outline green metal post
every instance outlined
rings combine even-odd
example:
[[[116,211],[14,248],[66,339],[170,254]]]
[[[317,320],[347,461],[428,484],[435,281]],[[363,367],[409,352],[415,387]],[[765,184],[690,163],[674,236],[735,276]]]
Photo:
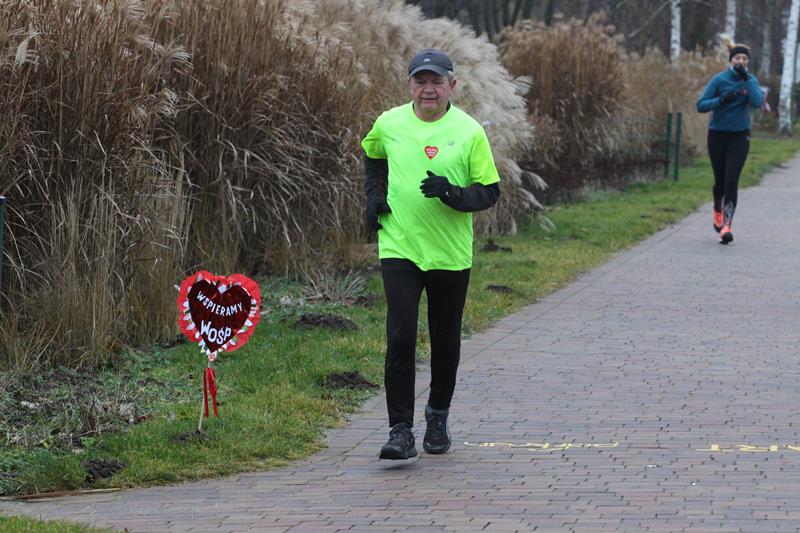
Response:
[[[665,164],[664,173],[664,178],[667,178],[669,174],[670,143],[671,139],[672,119],[672,113],[667,113],[666,127],[665,134],[665,139],[664,143],[665,147],[664,166]]]
[[[675,151],[674,162],[674,173],[673,177],[676,182],[679,178],[680,158],[681,130],[682,122],[682,112],[677,112],[676,129]]]

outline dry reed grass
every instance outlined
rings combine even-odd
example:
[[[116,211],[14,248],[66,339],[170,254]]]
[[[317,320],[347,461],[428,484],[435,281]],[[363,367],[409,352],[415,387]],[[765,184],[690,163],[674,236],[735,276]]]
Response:
[[[0,129],[0,190],[8,197],[7,274],[3,292],[12,315],[0,327],[3,362],[22,370],[40,363],[97,366],[127,343],[150,343],[175,337],[173,285],[186,270],[198,266],[225,271],[282,271],[306,262],[324,264],[344,255],[361,226],[356,138],[350,131],[352,109],[360,98],[353,65],[334,45],[289,31],[282,24],[283,3],[278,1],[222,0],[218,2],[97,0],[80,3],[14,0],[0,4],[0,110],[7,119]]]
[[[530,121],[548,135],[536,137],[541,143],[529,153],[527,166],[542,173],[554,187],[558,187],[566,171],[578,172],[597,165],[601,160],[615,157],[613,118],[620,108],[620,96],[623,90],[621,61],[624,51],[612,28],[603,25],[601,18],[595,16],[585,23],[575,20],[561,21],[551,26],[525,19],[498,35],[498,47],[503,63],[512,75],[530,77],[531,81],[527,97],[527,104]]]
[[[168,81],[182,103],[173,125],[180,147],[171,138],[162,148],[175,160],[186,161],[187,177],[193,188],[188,244],[189,262],[228,272],[241,268],[247,272],[269,271],[285,273],[307,262],[324,263],[343,254],[351,238],[360,228],[358,160],[354,156],[358,140],[352,131],[353,109],[358,107],[365,87],[346,51],[321,36],[311,36],[301,27],[285,26],[283,1],[227,0],[216,2],[177,2],[156,24],[159,42],[176,42],[184,37],[192,71],[172,73]]]
[[[627,53],[613,27],[604,25],[603,15],[594,15],[585,22],[576,20],[560,21],[551,26],[524,20],[498,36],[498,45],[503,62],[513,75],[530,77],[532,81],[527,96],[529,118],[537,130],[536,142],[524,165],[544,175],[553,190],[547,197],[561,197],[564,191],[580,190],[583,186],[628,172],[636,174],[643,165],[652,167],[660,158],[666,112],[683,112],[682,152],[685,157],[699,153],[705,141],[707,117],[695,113],[694,104],[705,83],[720,65],[718,59],[695,53],[684,53],[677,64],[673,64],[657,50],[650,50],[642,56]]]
[[[147,35],[140,3],[126,2],[53,3],[45,1],[8,1],[0,6],[0,111],[6,119],[0,133],[0,189],[8,198],[8,233],[5,253],[10,263],[3,288],[4,306],[13,317],[3,323],[1,354],[20,369],[42,361],[80,365],[97,365],[129,339],[130,295],[145,301],[164,288],[151,280],[133,281],[141,259],[142,244],[164,240],[169,233],[181,231],[146,217],[153,200],[140,193],[154,182],[173,179],[163,172],[149,142],[162,116],[147,110],[168,110],[172,102],[155,71],[163,62],[141,43]]]

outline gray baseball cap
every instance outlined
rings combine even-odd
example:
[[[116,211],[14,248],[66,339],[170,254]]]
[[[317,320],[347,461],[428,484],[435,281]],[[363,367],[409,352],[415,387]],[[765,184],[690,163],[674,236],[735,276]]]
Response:
[[[409,77],[414,75],[419,72],[424,71],[431,71],[439,75],[447,75],[453,73],[453,65],[451,60],[446,53],[436,49],[424,49],[416,54],[409,63],[408,72]]]

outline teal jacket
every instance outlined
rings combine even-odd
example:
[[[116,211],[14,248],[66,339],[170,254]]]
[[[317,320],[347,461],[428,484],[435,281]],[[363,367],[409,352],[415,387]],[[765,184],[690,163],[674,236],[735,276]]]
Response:
[[[741,80],[738,75],[731,67],[716,75],[710,80],[696,105],[698,112],[703,113],[711,111],[712,115],[709,124],[709,129],[715,131],[736,132],[750,130],[751,122],[747,107],[759,108],[763,105],[764,99],[758,80],[751,74],[747,81]],[[733,91],[736,95],[733,100],[724,105],[720,103],[720,95]]]

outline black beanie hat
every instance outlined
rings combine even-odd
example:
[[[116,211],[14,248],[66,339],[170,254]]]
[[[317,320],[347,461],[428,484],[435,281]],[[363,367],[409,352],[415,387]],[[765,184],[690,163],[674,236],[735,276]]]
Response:
[[[729,59],[729,63],[735,55],[740,54],[745,54],[749,59],[750,53],[749,49],[746,45],[737,44],[730,50]]]

